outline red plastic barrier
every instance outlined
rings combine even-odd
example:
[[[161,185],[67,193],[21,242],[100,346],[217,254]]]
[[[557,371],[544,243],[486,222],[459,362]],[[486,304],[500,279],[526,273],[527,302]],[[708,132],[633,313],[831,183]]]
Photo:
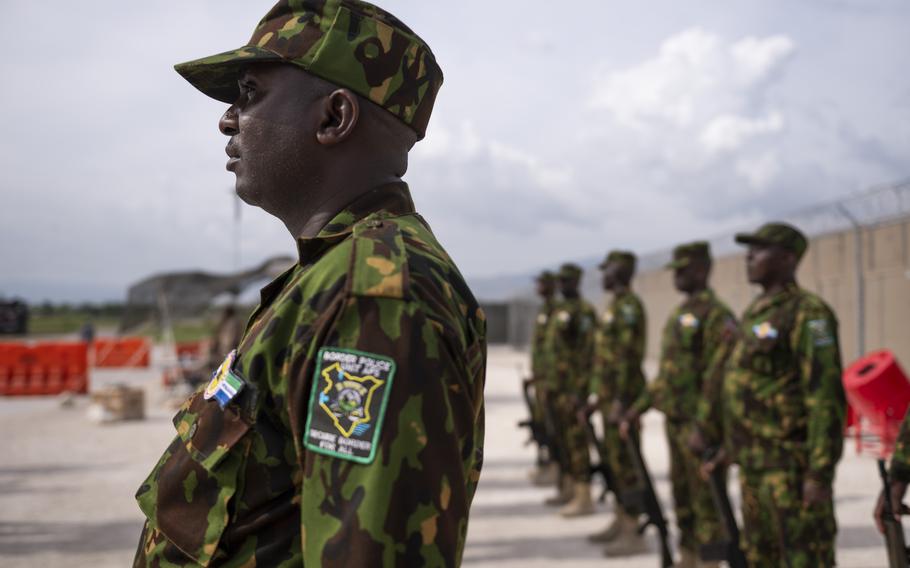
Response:
[[[199,341],[179,342],[176,346],[177,357],[179,361],[194,360],[198,360],[203,357],[208,345],[208,341],[204,340]]]
[[[868,424],[873,434],[881,440],[881,456],[890,455],[904,417],[910,404],[910,382],[891,352],[884,350],[865,356],[848,367],[843,376],[843,382],[850,407],[854,416],[853,420],[859,440],[863,424]]]
[[[111,368],[132,367],[150,367],[150,343],[146,338],[138,337],[129,337],[127,338],[99,338],[93,343],[94,357],[94,363],[95,367]]]
[[[48,342],[34,345],[5,343],[0,345],[0,395],[53,395],[68,391],[84,394],[88,392],[88,346],[83,342],[73,343]]]

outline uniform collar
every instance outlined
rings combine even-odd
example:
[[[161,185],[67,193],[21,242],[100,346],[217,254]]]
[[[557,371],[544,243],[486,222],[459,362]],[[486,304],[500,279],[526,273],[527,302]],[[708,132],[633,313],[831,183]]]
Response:
[[[359,221],[373,214],[382,212],[391,217],[414,213],[415,209],[407,184],[403,182],[396,182],[377,187],[362,194],[329,221],[315,237],[297,239],[297,245],[300,265],[304,266],[309,264],[327,248],[345,239],[353,230],[353,226]]]
[[[261,290],[261,305],[266,305],[281,292],[290,276],[301,267],[310,264],[331,246],[345,239],[353,230],[353,226],[359,221],[373,214],[383,213],[390,217],[404,215],[416,212],[407,183],[399,182],[379,186],[362,194],[329,221],[315,237],[297,239],[297,246],[299,257],[299,263],[288,270]]]
[[[691,305],[700,304],[714,299],[714,291],[709,287],[702,290],[688,298],[683,304],[687,306]]]
[[[779,305],[787,301],[799,292],[799,287],[795,282],[791,282],[778,292],[770,295],[763,294],[757,298],[752,311],[762,311]]]

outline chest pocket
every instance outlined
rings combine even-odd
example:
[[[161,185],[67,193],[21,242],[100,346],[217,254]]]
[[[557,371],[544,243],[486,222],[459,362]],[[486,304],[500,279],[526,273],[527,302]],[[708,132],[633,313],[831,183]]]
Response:
[[[688,313],[678,318],[675,326],[676,338],[679,346],[685,352],[697,356],[701,354],[703,343],[703,320],[694,314]]]
[[[751,333],[744,340],[740,366],[763,376],[772,377],[776,376],[778,372],[786,363],[781,359],[786,359],[785,338],[760,338]]]
[[[169,541],[200,565],[208,566],[215,557],[222,534],[229,523],[232,500],[238,487],[239,474],[249,451],[249,439],[245,436],[251,425],[230,405],[223,411],[215,400],[206,401],[199,391],[184,406],[173,419],[178,434],[137,494],[139,505],[154,527],[166,536]]]

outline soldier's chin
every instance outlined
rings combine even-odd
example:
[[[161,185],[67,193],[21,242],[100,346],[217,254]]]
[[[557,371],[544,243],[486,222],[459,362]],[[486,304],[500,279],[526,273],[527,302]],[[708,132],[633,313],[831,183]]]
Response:
[[[256,196],[256,192],[247,184],[243,183],[240,177],[238,175],[235,185],[235,191],[238,197],[245,203],[252,206],[259,206],[259,201]]]

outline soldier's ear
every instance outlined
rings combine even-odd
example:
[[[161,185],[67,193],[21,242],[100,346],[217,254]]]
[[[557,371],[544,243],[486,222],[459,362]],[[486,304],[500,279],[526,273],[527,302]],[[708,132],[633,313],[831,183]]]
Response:
[[[350,138],[359,120],[361,111],[359,98],[354,93],[347,89],[337,89],[323,99],[321,103],[321,110],[320,123],[316,135],[317,141],[324,146],[332,146]]]

